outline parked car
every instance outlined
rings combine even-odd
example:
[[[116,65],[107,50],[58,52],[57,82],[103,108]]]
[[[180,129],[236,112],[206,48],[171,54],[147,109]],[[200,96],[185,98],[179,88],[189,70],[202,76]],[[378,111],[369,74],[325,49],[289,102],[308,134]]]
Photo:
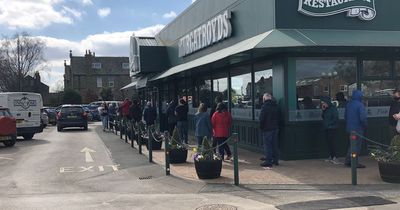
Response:
[[[92,120],[96,120],[99,121],[101,120],[100,115],[98,110],[98,106],[94,105],[89,105],[88,107],[92,115]]]
[[[7,107],[10,111],[12,115],[16,118],[17,124],[17,135],[22,136],[26,140],[31,140],[36,133],[40,133],[43,131],[43,127],[41,125],[41,115],[40,111],[43,107],[43,102],[42,97],[39,93],[21,92],[0,92],[0,106]]]
[[[44,128],[46,128],[49,123],[49,118],[47,112],[46,113],[45,109],[41,109],[40,111],[41,111],[40,115],[42,116],[40,116],[41,120],[41,126]]]
[[[45,110],[48,116],[49,120],[49,124],[52,124],[53,126],[56,125],[57,121],[56,116],[56,112],[55,108],[51,107],[44,107]]]
[[[61,132],[64,128],[71,127],[81,127],[85,130],[89,129],[88,128],[88,119],[87,114],[84,110],[84,108],[80,105],[63,105],[60,110],[57,116],[57,131]]]
[[[0,107],[0,142],[2,142],[5,146],[10,147],[14,146],[16,142],[17,129],[16,126],[16,120],[11,114],[9,109],[4,107]]]
[[[93,121],[93,116],[89,108],[87,107],[89,106],[82,106],[84,110],[87,114],[88,118],[89,121]]]

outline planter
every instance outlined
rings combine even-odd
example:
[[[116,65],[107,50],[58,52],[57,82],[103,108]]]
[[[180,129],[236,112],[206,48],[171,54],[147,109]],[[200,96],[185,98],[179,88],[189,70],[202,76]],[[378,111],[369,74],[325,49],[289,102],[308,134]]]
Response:
[[[220,177],[222,166],[222,160],[202,160],[200,161],[193,161],[195,162],[195,166],[196,172],[200,180],[201,179],[214,179]]]
[[[188,153],[187,149],[171,149],[169,152],[170,162],[171,164],[175,164],[184,163],[186,162]]]
[[[161,150],[162,145],[162,141],[161,138],[157,141],[153,139],[152,144],[152,150]],[[143,141],[141,142],[146,144],[146,148],[149,149],[148,144],[148,139],[150,138],[146,137],[143,137],[142,139]]]
[[[379,170],[381,178],[383,181],[391,183],[400,183],[400,162],[387,162],[389,163],[383,162],[378,162]]]

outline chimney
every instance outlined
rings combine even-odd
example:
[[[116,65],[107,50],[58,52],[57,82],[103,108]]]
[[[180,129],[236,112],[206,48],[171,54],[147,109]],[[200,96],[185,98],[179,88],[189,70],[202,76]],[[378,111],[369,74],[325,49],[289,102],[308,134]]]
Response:
[[[95,52],[93,52],[93,57],[95,57]]]
[[[90,50],[87,52],[89,52],[89,56],[91,56],[92,55]]]
[[[72,50],[68,51],[71,53],[69,55],[71,59],[72,57]]]
[[[64,60],[64,68],[66,65],[66,60]]]

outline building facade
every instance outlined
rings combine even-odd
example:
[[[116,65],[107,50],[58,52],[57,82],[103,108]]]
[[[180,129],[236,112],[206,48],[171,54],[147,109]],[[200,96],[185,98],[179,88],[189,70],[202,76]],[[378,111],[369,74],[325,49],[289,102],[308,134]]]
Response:
[[[94,52],[87,51],[83,57],[79,56],[73,56],[71,51],[70,54],[70,65],[68,65],[64,62],[65,69],[64,80],[64,89],[72,89],[78,91],[82,97],[83,103],[89,103],[93,101],[101,100],[100,93],[103,88],[110,88],[113,94],[114,100],[122,100],[123,96],[120,89],[130,81],[129,74],[129,57],[96,57]]]
[[[35,72],[33,77],[28,75],[24,78],[22,84],[21,83],[22,92],[32,92],[41,94],[43,100],[43,104],[46,105],[48,105],[50,100],[49,97],[49,86],[41,82],[41,78],[39,72]]]
[[[283,159],[319,158],[328,156],[326,141],[323,136],[321,117],[320,100],[321,96],[328,96],[338,105],[340,120],[337,142],[339,154],[344,155],[347,149],[349,135],[345,130],[343,103],[351,99],[352,90],[359,89],[363,91],[368,117],[367,137],[376,141],[386,143],[390,142],[388,119],[388,114],[392,91],[399,86],[400,70],[400,22],[396,21],[400,15],[396,8],[400,7],[400,1],[394,0],[379,1],[373,0],[335,1],[293,0],[198,0],[156,35],[157,47],[166,49],[157,56],[168,58],[168,62],[164,62],[159,67],[159,73],[149,78],[147,87],[153,91],[156,87],[157,102],[161,116],[160,121],[162,129],[165,122],[165,105],[170,99],[187,98],[192,116],[201,102],[211,107],[216,96],[220,96],[229,107],[234,119],[233,131],[239,133],[241,147],[256,151],[261,151],[262,143],[259,127],[259,116],[263,92],[272,92],[279,104],[281,115],[279,139]],[[141,60],[152,59],[148,54],[135,55]],[[137,61],[138,68],[147,68]]]

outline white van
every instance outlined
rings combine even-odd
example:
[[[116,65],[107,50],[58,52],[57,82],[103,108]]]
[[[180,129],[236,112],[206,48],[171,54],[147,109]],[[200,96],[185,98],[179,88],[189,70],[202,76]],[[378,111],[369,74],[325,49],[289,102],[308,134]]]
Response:
[[[41,124],[41,113],[40,111],[43,107],[43,103],[41,95],[37,93],[19,92],[2,92],[0,95],[0,106],[2,106],[10,109],[10,111],[17,121],[17,135],[22,137],[27,140],[32,139],[35,133],[39,133],[43,131]]]

